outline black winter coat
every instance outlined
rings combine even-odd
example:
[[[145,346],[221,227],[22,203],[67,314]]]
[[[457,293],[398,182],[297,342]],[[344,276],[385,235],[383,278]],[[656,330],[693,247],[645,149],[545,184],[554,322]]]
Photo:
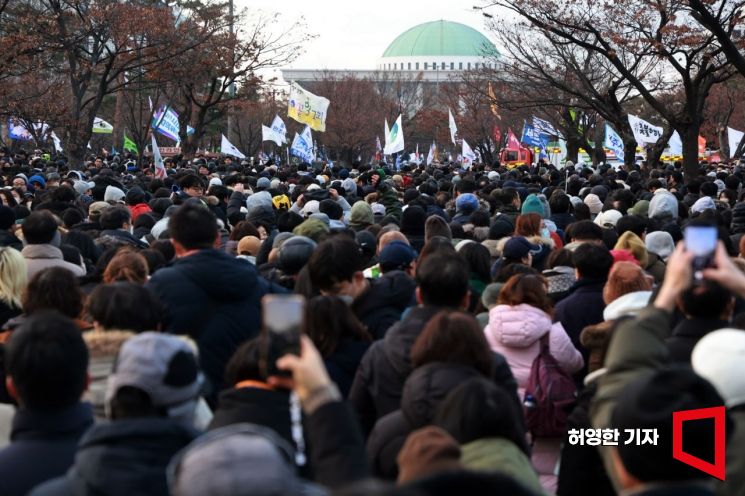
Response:
[[[679,363],[690,364],[691,356],[693,349],[700,339],[710,332],[730,326],[727,321],[718,319],[703,319],[695,318],[682,320],[673,330],[672,335],[667,339],[666,344],[670,353],[670,361]]]
[[[239,345],[258,335],[261,321],[260,300],[269,289],[266,281],[260,278],[254,265],[214,249],[206,249],[176,260],[171,266],[158,270],[146,284],[166,307],[166,332],[189,335],[198,344],[200,365],[213,389],[208,396],[214,399],[223,386],[224,367]]]
[[[11,444],[0,452],[0,493],[4,496],[25,496],[34,487],[44,482],[64,475],[73,464],[78,443],[83,434],[93,425],[93,413],[90,403],[79,403],[62,411],[46,412],[36,412],[20,409],[15,413],[11,434]]]
[[[410,360],[411,348],[429,320],[444,308],[427,306],[419,306],[412,309],[403,320],[392,327],[383,340],[374,343],[362,359],[350,391],[349,400],[358,415],[364,433],[369,433],[378,419],[399,409],[401,405],[401,397],[404,384],[413,369]],[[517,397],[517,384],[507,363],[502,355],[494,353],[494,371],[493,376],[496,382],[505,385],[514,395],[516,402],[520,403]]]
[[[343,397],[348,397],[356,372],[363,357],[369,348],[370,343],[348,339],[343,339],[339,343],[334,353],[324,359],[324,363],[331,379],[332,379],[339,389]]]
[[[374,339],[382,339],[385,335],[387,330],[395,323],[400,320],[405,309],[409,307],[414,299],[414,292],[417,284],[412,278],[402,271],[391,271],[376,279],[370,280],[370,285],[367,291],[361,295],[352,303],[351,308],[357,317],[365,326]]]
[[[0,246],[12,247],[19,251],[23,249],[23,244],[21,240],[9,231],[5,230],[0,230]]]
[[[142,419],[121,420],[95,426],[88,431],[81,441],[75,459],[75,463],[66,476],[48,482],[33,491],[32,496],[91,496],[95,495],[118,496],[168,496],[166,477],[166,468],[174,455],[197,437],[197,432],[169,419],[159,418],[140,418]]]
[[[449,363],[431,363],[415,369],[405,383],[401,403],[401,409],[382,417],[376,424],[367,443],[367,453],[375,476],[395,481],[398,474],[397,457],[407,437],[412,431],[430,424],[441,401],[456,387],[467,380],[482,376],[478,371],[465,365]]]

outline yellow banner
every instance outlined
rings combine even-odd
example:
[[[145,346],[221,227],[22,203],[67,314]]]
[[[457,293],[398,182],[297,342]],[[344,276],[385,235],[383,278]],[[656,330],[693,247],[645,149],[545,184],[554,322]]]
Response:
[[[312,130],[323,132],[325,131],[325,123],[328,107],[330,102],[326,98],[315,95],[300,87],[297,83],[293,82],[290,87],[288,106],[288,116],[298,122],[309,125]]]

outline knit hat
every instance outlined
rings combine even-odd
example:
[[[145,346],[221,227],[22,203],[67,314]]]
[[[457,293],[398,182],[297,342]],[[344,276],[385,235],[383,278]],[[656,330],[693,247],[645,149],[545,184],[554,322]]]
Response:
[[[104,201],[109,202],[122,202],[125,197],[125,193],[119,188],[111,185],[107,185],[104,195]]]
[[[155,407],[169,408],[169,416],[175,418],[179,415],[183,415],[182,420],[188,423],[195,409],[181,408],[190,402],[194,402],[194,408],[200,393],[203,381],[194,351],[184,339],[167,334],[152,332],[144,332],[127,340],[121,347],[108,380],[105,399],[107,407],[121,388],[127,386],[136,388],[146,393]]]
[[[589,208],[591,214],[598,214],[602,211],[603,203],[597,195],[590,193],[585,197],[584,202]]]
[[[95,182],[75,181],[73,185],[74,190],[80,195],[85,194],[89,190],[95,187]]]
[[[604,228],[615,228],[618,221],[623,215],[617,210],[612,209],[600,213],[595,219],[594,223]]]
[[[271,183],[270,182],[269,178],[265,177],[260,177],[257,181],[257,186],[256,184],[257,189],[264,190],[269,188]]]
[[[350,220],[349,224],[353,227],[363,227],[374,224],[373,212],[371,207],[367,202],[360,200],[353,205],[351,209]]]
[[[507,215],[497,215],[494,219],[489,231],[489,239],[497,240],[512,235],[515,229],[514,223]]]
[[[245,255],[256,256],[259,251],[261,244],[261,240],[254,236],[244,236],[239,242],[237,246],[237,253],[240,255]]]
[[[648,251],[654,253],[664,260],[671,256],[675,248],[675,244],[672,237],[668,232],[662,231],[655,231],[647,234],[645,237],[645,245]]]
[[[433,426],[428,426],[412,432],[407,438],[397,457],[399,468],[398,484],[400,484],[423,478],[441,472],[464,469],[460,462],[460,448],[457,442],[451,435],[441,428]]]
[[[597,196],[601,201],[605,201],[606,198],[608,193],[608,189],[604,186],[602,185],[598,185],[591,188],[591,194],[593,194]]]
[[[330,232],[330,229],[328,225],[319,219],[311,219],[309,218],[292,230],[293,234],[300,236],[304,236],[318,243],[324,240]]]
[[[296,475],[293,448],[273,430],[256,424],[238,423],[214,429],[202,435],[173,457],[167,469],[169,494],[184,496],[220,495],[225,496],[242,496],[248,493],[258,496],[280,495],[319,496],[327,493],[312,484],[304,482]]]
[[[691,208],[691,214],[698,214],[702,213],[707,210],[716,211],[716,206],[714,202],[711,198],[707,196],[703,196],[696,201]]]
[[[426,213],[423,208],[417,205],[413,205],[405,209],[402,214],[400,228],[401,232],[407,235],[424,235],[424,230],[427,217]]]
[[[649,256],[645,244],[637,235],[630,231],[627,231],[620,236],[614,248],[617,249],[622,249],[629,250],[639,262],[642,268],[646,268],[649,262]]]
[[[643,217],[647,217],[649,209],[649,200],[640,200],[633,204],[635,205],[627,210],[628,214],[635,215]]]
[[[525,200],[522,204],[521,211],[522,214],[535,213],[539,215],[543,218],[545,217],[545,211],[543,205],[539,199],[536,194],[530,194]]]
[[[140,204],[145,202],[146,196],[144,191],[140,186],[135,186],[127,191],[126,196],[125,196],[127,204],[131,205],[135,205]]]
[[[282,243],[279,252],[279,266],[285,274],[292,275],[298,274],[308,261],[317,246],[316,242],[309,238],[304,236],[294,236]]]
[[[743,358],[745,354],[745,330],[726,328],[711,332],[700,339],[694,348],[691,357],[691,363],[695,372],[711,382],[724,399],[727,406],[731,408],[745,405],[745,374],[743,374]]]
[[[467,214],[473,212],[478,209],[479,205],[478,198],[474,194],[470,193],[466,193],[458,196],[456,200],[456,210]]]

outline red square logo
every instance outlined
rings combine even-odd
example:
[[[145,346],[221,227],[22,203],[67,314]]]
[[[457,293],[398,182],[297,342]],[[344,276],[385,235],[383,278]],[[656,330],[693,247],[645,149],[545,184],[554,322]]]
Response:
[[[720,480],[725,480],[726,472],[725,414],[725,406],[673,412],[673,458],[693,467]],[[698,420],[714,419],[714,452],[715,458],[713,464],[683,451],[683,423],[687,421]]]

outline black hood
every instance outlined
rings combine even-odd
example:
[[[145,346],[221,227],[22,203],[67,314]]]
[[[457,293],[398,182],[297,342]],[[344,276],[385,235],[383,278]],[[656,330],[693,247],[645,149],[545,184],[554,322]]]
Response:
[[[472,378],[483,377],[478,371],[471,367],[454,363],[434,362],[415,369],[405,383],[402,396],[401,409],[404,416],[412,428],[416,429],[430,424],[434,417],[438,406],[444,400],[448,393],[464,382]]]
[[[410,306],[416,285],[416,283],[412,278],[402,271],[395,270],[387,273],[376,279],[370,280],[370,286],[367,291],[352,304],[352,310],[359,316],[363,316],[373,312],[380,308],[387,307],[395,308],[403,312],[406,308]]]
[[[173,265],[179,269],[184,275],[190,279],[213,299],[217,301],[232,301],[245,299],[247,294],[252,294],[257,283],[258,274],[254,265],[238,259],[218,250],[212,249],[206,249],[189,256],[178,259]]]
[[[99,424],[90,429],[81,441],[74,466],[67,475],[73,494],[84,495],[105,494],[109,496],[132,496],[136,494],[167,494],[166,475],[166,468],[172,457],[195,438],[198,433],[169,419],[153,418],[122,420],[106,424]]]

